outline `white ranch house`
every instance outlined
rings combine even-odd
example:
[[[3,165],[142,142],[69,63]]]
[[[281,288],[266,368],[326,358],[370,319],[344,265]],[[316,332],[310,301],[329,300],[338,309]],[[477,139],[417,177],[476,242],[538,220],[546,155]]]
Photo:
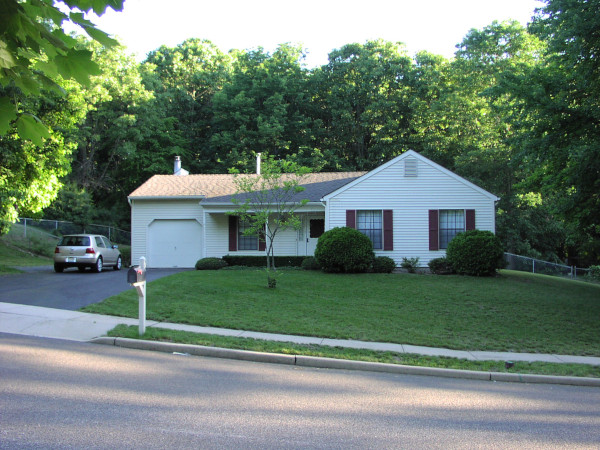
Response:
[[[298,212],[303,224],[299,230],[286,230],[278,234],[274,243],[275,254],[283,256],[313,255],[319,235],[333,227],[350,226],[358,229],[371,238],[376,256],[391,256],[399,266],[403,258],[420,257],[420,265],[425,266],[431,259],[444,256],[447,243],[458,232],[476,228],[495,232],[495,196],[414,151],[410,150],[369,172],[317,173],[303,177],[301,183],[306,189],[297,198],[310,200]],[[265,245],[258,238],[243,236],[243,224],[226,212],[236,209],[231,200],[236,191],[233,175],[191,175],[182,169],[176,157],[175,175],[155,175],[130,194],[132,229],[132,262],[144,255],[149,268],[179,267],[191,269],[200,258],[228,255],[265,255]]]

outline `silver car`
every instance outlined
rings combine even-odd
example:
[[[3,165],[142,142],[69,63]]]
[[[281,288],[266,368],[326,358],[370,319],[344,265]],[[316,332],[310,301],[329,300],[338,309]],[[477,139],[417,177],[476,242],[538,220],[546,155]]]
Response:
[[[77,267],[79,271],[83,272],[89,266],[93,271],[98,273],[102,271],[105,266],[111,266],[116,270],[120,270],[122,266],[122,257],[117,245],[113,245],[106,236],[87,234],[79,234],[75,235],[66,235],[61,238],[57,245],[54,255],[54,269],[57,273],[61,273],[65,268],[72,267]]]

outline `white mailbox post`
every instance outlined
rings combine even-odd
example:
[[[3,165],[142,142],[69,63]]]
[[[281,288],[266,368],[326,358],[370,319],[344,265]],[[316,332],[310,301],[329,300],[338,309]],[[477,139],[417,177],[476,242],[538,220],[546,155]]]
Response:
[[[138,294],[139,309],[138,317],[139,315],[139,335],[141,336],[145,333],[146,311],[146,257],[140,257],[140,262],[139,266],[134,266],[129,269],[128,274],[128,282],[135,287]]]

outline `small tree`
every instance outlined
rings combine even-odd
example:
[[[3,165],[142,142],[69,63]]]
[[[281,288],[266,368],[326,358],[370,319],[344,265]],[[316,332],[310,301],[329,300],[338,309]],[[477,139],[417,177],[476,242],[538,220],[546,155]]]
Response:
[[[274,288],[276,284],[277,271],[275,266],[274,251],[275,236],[280,232],[290,228],[297,230],[301,227],[301,222],[295,211],[307,203],[309,199],[303,199],[301,193],[306,189],[300,185],[303,176],[308,173],[309,169],[291,162],[275,160],[271,157],[266,157],[261,168],[261,174],[237,174],[234,181],[238,190],[232,201],[236,205],[236,209],[228,214],[237,216],[249,225],[243,233],[247,235],[258,235],[261,240],[266,242],[266,265],[268,286]]]

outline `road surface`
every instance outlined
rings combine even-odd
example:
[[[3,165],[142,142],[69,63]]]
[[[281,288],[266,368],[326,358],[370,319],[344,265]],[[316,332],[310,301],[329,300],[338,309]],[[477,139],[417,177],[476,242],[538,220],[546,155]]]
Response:
[[[150,352],[66,341],[0,334],[0,448],[314,448],[598,448],[600,444],[600,388],[483,382],[468,380],[304,368]]]

